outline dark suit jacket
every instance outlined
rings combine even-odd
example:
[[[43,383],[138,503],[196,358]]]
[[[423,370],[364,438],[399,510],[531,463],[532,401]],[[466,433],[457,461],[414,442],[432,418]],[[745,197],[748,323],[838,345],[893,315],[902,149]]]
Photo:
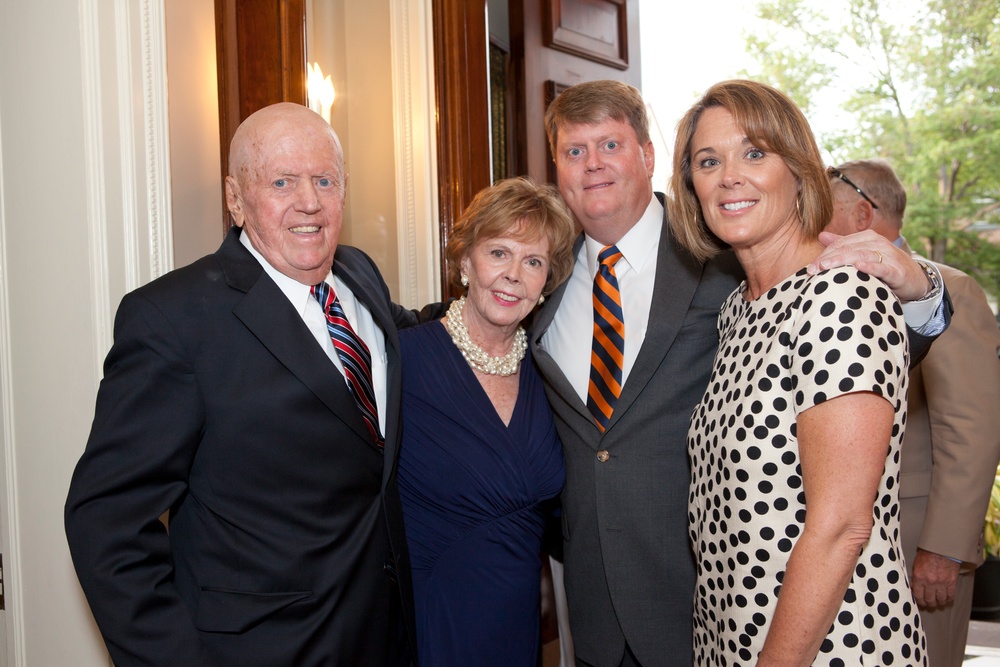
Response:
[[[340,246],[332,269],[368,308],[386,337],[388,388],[385,453],[378,453],[345,382],[278,287],[242,245],[234,229],[215,254],[166,275],[124,297],[116,318],[114,344],[107,358],[90,439],[75,472],[66,505],[66,532],[80,581],[116,665],[317,667],[391,664],[399,647],[400,626],[389,621],[394,609],[406,608],[412,640],[412,601],[404,535],[395,477],[399,437],[400,369],[396,326],[413,323],[413,315],[390,303],[388,290],[374,264],[359,250]],[[157,517],[170,509],[169,536]],[[398,587],[388,575],[397,571]]]
[[[692,662],[692,604],[696,573],[688,539],[687,505],[690,476],[686,440],[690,417],[706,389],[718,343],[717,318],[723,301],[744,277],[735,256],[726,250],[702,266],[674,242],[666,219],[661,236],[647,333],[605,433],[601,435],[585,405],[540,342],[562,300],[565,284],[553,293],[536,319],[531,339],[533,355],[544,379],[564,449],[568,476],[562,496],[565,585],[576,657],[597,667],[618,667],[627,644],[643,667],[682,667]],[[932,340],[911,333],[911,345],[921,357]]]

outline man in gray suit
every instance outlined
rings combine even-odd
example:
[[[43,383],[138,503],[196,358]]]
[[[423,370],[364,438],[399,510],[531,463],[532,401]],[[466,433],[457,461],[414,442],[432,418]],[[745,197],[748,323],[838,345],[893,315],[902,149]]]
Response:
[[[536,319],[531,342],[553,408],[566,459],[567,480],[563,495],[564,577],[577,664],[598,667],[687,665],[692,659],[691,614],[695,566],[687,538],[687,502],[689,478],[686,444],[689,416],[706,387],[717,344],[716,319],[723,300],[743,278],[734,257],[726,252],[702,266],[675,245],[666,223],[662,195],[652,192],[654,157],[643,101],[637,89],[617,81],[594,81],[570,87],[551,104],[544,119],[558,174],[560,192],[584,229],[576,247],[576,263],[572,277],[554,293]],[[593,301],[599,254],[610,245],[623,255],[614,266],[624,328],[619,395],[601,420],[587,405],[600,402],[591,387],[591,359],[595,325]],[[859,242],[848,238],[835,241],[818,261],[818,270],[849,262],[887,281],[903,300],[920,299],[931,289],[924,270],[886,240],[870,236]],[[928,341],[911,332],[911,344],[917,350]]]

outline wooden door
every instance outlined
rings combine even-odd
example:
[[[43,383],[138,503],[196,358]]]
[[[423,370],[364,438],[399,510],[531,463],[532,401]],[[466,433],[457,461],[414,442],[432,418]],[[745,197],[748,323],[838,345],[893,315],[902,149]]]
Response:
[[[510,46],[506,90],[500,92],[494,79],[493,95],[505,94],[504,108],[508,161],[506,175],[528,175],[537,180],[555,182],[543,123],[544,111],[554,94],[566,86],[584,81],[605,78],[622,80],[639,87],[641,82],[639,56],[638,0],[509,0]],[[491,183],[490,153],[491,129],[488,62],[490,55],[486,16],[486,0],[433,0],[436,92],[438,111],[438,171],[441,220],[442,276],[448,275],[444,251],[451,227],[477,191]],[[442,294],[453,297],[445,280]]]
[[[555,174],[542,120],[548,104],[563,88],[580,82],[601,79],[622,80],[641,89],[639,45],[639,0],[510,0],[512,55],[511,69],[515,88],[513,92],[513,140],[516,146],[516,173],[528,175],[537,180],[555,182]]]
[[[305,5],[303,0],[215,0],[217,64],[218,76],[222,177],[228,173],[228,147],[239,124],[254,111],[274,103],[288,101],[306,105]],[[228,232],[230,219],[223,200],[223,229]]]
[[[448,262],[445,251],[452,227],[476,193],[491,183],[490,144],[491,140],[487,64],[488,43],[486,17],[486,0],[433,0],[434,56],[438,126],[438,160],[442,293],[444,299],[459,296],[448,282]]]

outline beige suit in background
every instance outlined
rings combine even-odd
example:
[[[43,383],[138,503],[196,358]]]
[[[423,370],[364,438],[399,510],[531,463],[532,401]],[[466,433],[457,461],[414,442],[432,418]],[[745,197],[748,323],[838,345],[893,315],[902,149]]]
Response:
[[[941,609],[920,611],[926,629],[930,667],[960,667],[966,644],[975,568],[982,563],[982,533],[987,505],[1000,453],[1000,328],[981,288],[971,277],[956,269],[938,263],[955,307],[951,325],[936,341],[923,361],[911,371],[907,425],[902,448],[900,486],[902,543],[910,577],[917,548],[963,561],[954,604]]]

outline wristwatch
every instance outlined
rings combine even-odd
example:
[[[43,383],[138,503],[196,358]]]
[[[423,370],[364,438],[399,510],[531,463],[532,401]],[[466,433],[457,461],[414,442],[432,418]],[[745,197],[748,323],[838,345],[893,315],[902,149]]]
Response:
[[[943,280],[938,268],[931,263],[921,260],[916,260],[917,264],[921,267],[927,276],[930,287],[929,291],[922,297],[914,301],[919,302],[930,300],[935,298],[942,292]]]

